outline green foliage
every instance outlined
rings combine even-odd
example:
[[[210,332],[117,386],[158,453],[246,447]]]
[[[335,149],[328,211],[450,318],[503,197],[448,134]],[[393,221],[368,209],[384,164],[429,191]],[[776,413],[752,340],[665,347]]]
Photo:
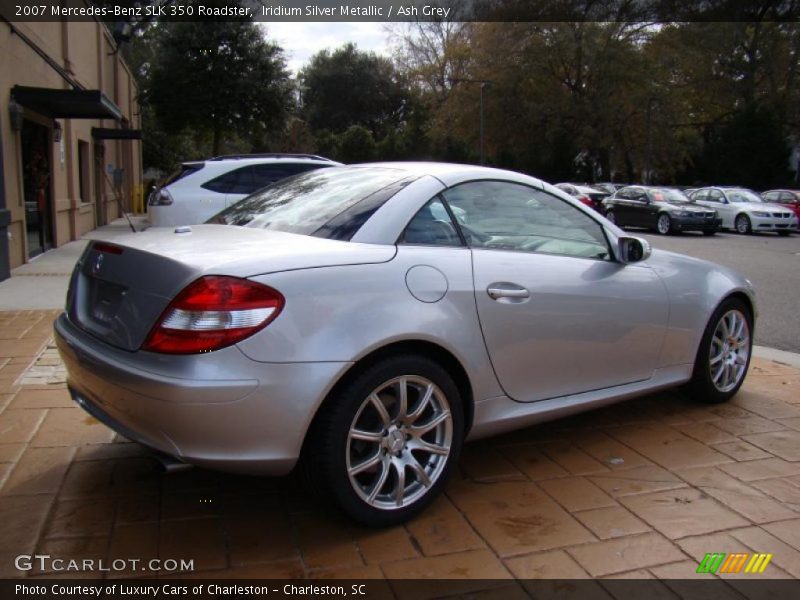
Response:
[[[371,132],[365,127],[358,125],[352,125],[339,137],[338,144],[337,159],[343,162],[348,163],[366,162],[374,160],[376,156],[376,144]]]
[[[179,22],[161,23],[156,27],[154,51],[146,74],[145,101],[152,105],[159,123],[166,133],[176,134],[188,129],[209,134],[212,139],[212,154],[220,153],[225,140],[237,136],[249,138],[253,145],[263,146],[267,135],[282,131],[291,107],[291,88],[281,48],[265,40],[259,26],[249,21],[215,21],[211,22]]]
[[[360,52],[352,42],[332,51],[325,50],[316,54],[300,74],[302,102],[302,113],[314,131],[326,129],[340,134],[353,125],[361,125],[370,130],[374,136],[381,137],[390,129],[402,122],[404,110],[408,95],[407,88],[399,78],[391,61],[370,52]]]
[[[767,189],[775,183],[789,180],[787,169],[789,154],[789,149],[779,118],[775,112],[766,108],[749,107],[735,114],[729,121],[718,127],[709,130],[703,151],[697,162],[699,167],[697,175],[717,184],[742,185],[756,189]]]

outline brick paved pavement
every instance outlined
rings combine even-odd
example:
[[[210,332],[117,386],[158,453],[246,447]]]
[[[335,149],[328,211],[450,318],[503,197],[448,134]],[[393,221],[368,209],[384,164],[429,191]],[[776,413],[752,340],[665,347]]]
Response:
[[[625,577],[630,578],[685,578],[694,576],[698,561],[707,552],[767,552],[775,554],[764,577],[800,578],[800,370],[755,358],[743,390],[727,405],[710,407],[694,404],[675,393],[663,393],[469,445],[445,494],[422,516],[402,527],[379,531],[358,527],[322,505],[309,501],[294,480],[241,477],[196,470],[164,475],[141,447],[124,440],[73,405],[63,383],[63,370],[48,344],[56,311],[0,311],[0,577],[50,576],[40,572],[21,573],[14,568],[13,557],[34,552],[67,558],[194,558],[196,576],[267,578],[300,577],[402,578],[432,577],[464,579]],[[108,576],[154,576],[151,572],[124,572]]]

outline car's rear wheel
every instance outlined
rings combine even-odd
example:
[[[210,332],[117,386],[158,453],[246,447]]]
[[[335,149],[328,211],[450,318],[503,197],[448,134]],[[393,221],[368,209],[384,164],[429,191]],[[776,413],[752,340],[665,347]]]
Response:
[[[666,235],[670,233],[672,226],[671,219],[669,215],[665,213],[661,213],[658,217],[656,226],[658,233],[662,235]]]
[[[425,357],[408,355],[389,358],[370,366],[331,398],[310,435],[317,436],[311,442],[313,477],[327,489],[346,513],[356,520],[371,526],[388,526],[403,522],[422,511],[439,493],[458,458],[463,438],[463,411],[458,389],[450,375],[438,364]]]
[[[734,395],[742,385],[749,366],[752,350],[752,316],[749,308],[741,299],[731,298],[722,303],[713,314],[707,325],[698,350],[692,377],[688,388],[692,396],[700,401],[708,403],[718,403],[726,401]]]
[[[743,234],[750,234],[752,230],[751,222],[748,216],[744,214],[741,214],[736,217],[735,224],[735,228],[738,233]]]

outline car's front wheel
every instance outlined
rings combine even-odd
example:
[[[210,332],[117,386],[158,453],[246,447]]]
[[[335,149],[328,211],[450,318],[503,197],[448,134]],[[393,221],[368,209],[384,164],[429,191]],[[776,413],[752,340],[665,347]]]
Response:
[[[657,222],[657,229],[658,233],[662,235],[666,235],[671,232],[672,226],[671,219],[669,215],[665,213],[661,213],[658,217]]]
[[[463,413],[459,391],[452,378],[440,365],[425,357],[408,355],[388,358],[369,367],[330,398],[310,435],[318,437],[310,441],[312,476],[329,491],[344,511],[357,521],[374,526],[388,526],[403,522],[422,511],[440,492],[459,455],[463,437]]]
[[[740,389],[748,370],[752,351],[752,315],[749,308],[741,299],[729,298],[720,305],[709,320],[699,347],[691,380],[688,387],[691,395],[702,402],[711,403],[719,403],[728,400]]]
[[[748,216],[744,214],[740,214],[735,221],[735,227],[736,231],[740,234],[748,234],[752,232],[752,228],[750,220]]]

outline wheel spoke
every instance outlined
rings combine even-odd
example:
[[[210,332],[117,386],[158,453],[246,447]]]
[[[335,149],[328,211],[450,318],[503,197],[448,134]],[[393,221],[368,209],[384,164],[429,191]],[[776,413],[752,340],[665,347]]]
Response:
[[[401,507],[403,503],[403,499],[405,494],[405,464],[393,461],[392,463],[395,469],[397,478],[395,494],[395,502],[396,506]]]
[[[445,456],[449,454],[449,448],[433,444],[421,439],[416,439],[408,441],[408,449],[412,451],[412,452],[416,450],[426,452],[430,454]]]
[[[350,436],[352,439],[365,441],[369,442],[378,443],[382,440],[383,434],[380,432],[371,432],[355,429],[351,429]]]
[[[413,455],[410,455],[409,462],[410,462],[409,466],[415,474],[417,479],[420,483],[426,487],[430,487],[431,483],[430,479],[425,471],[423,467],[416,459]]]
[[[410,427],[412,435],[418,438],[429,432],[450,418],[450,411],[444,411],[428,422],[420,426]]]
[[[428,405],[429,405],[435,389],[433,384],[429,384],[426,388],[423,396],[418,405],[412,413],[408,414],[407,423],[410,424],[414,423],[424,412]]]
[[[727,315],[721,319],[720,324],[722,336],[720,336],[724,339],[726,339],[730,336],[730,331],[727,322]]]
[[[397,421],[404,421],[407,415],[408,399],[408,385],[407,378],[401,377],[398,383],[399,388],[398,407]]]
[[[348,472],[350,476],[354,476],[376,465],[381,462],[382,456],[381,452],[379,451],[370,458],[349,469]]]
[[[391,419],[385,406],[381,400],[375,392],[369,395],[369,400],[378,413],[381,419],[384,426],[389,426]]]
[[[381,472],[376,482],[367,499],[369,503],[374,502],[376,497],[387,481],[390,471],[387,458],[381,461]]]

